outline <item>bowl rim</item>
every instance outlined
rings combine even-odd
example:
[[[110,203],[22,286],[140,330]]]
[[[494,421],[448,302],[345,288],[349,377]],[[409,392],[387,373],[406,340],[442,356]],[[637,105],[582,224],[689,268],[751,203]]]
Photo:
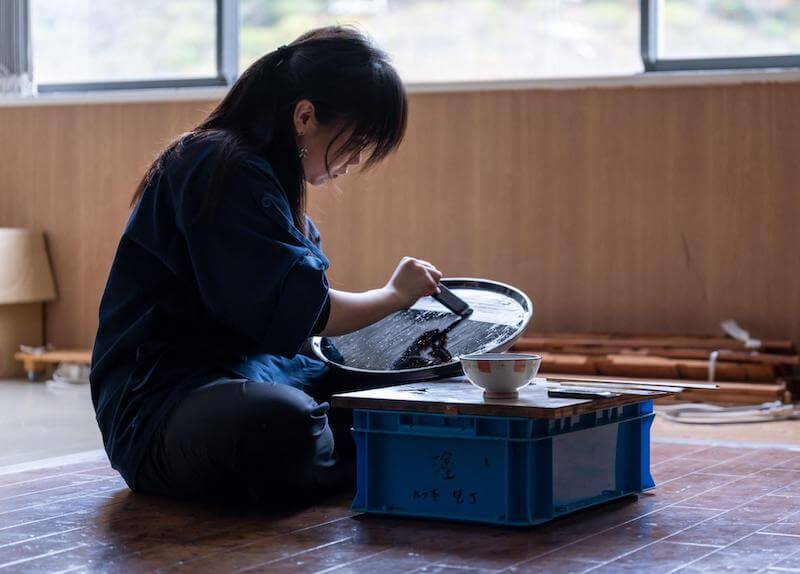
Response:
[[[537,354],[527,353],[500,353],[495,352],[491,353],[481,353],[464,355],[459,358],[462,361],[506,361],[529,360],[541,360],[542,356]]]

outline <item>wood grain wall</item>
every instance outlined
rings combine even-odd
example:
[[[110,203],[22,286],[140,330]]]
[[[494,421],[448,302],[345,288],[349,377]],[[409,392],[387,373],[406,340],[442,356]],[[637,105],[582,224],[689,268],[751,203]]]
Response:
[[[748,85],[550,90],[412,95],[409,132],[400,152],[375,171],[311,191],[311,208],[332,261],[331,282],[340,289],[366,289],[383,283],[399,258],[407,254],[430,259],[451,276],[481,276],[511,283],[527,291],[535,302],[537,330],[596,330],[703,333],[715,332],[719,321],[733,316],[759,336],[800,338],[800,84],[752,84]],[[199,120],[213,102],[179,102],[0,109],[0,225],[42,228],[48,236],[60,297],[47,308],[48,339],[59,346],[90,346],[95,331],[98,301],[127,214],[129,197],[150,159],[167,141]]]

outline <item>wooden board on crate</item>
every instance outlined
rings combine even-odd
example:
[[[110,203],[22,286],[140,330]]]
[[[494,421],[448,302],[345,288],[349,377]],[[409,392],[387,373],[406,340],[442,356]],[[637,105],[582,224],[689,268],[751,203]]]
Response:
[[[498,416],[543,419],[553,419],[579,415],[607,408],[639,403],[645,400],[664,398],[675,395],[676,389],[652,390],[631,388],[615,390],[618,396],[611,398],[580,399],[576,398],[550,398],[539,384],[525,387],[519,391],[519,397],[515,399],[499,399],[485,398],[482,391],[462,377],[426,383],[415,383],[334,395],[332,402],[334,407],[361,409],[393,410],[454,415]],[[595,385],[586,385],[589,389]]]

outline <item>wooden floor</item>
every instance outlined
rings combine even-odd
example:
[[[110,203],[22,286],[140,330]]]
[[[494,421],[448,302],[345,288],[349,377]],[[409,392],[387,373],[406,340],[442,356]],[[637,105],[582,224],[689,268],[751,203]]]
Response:
[[[100,453],[57,466],[22,469],[0,475],[0,572],[59,572],[76,571],[133,572],[158,570],[200,572],[410,572],[469,573],[495,571],[516,572],[800,572],[800,452],[785,449],[743,448],[660,443],[653,445],[654,474],[659,485],[653,492],[569,516],[540,527],[521,530],[451,523],[393,519],[351,514],[347,495],[298,513],[272,516],[252,510],[180,502],[130,493]]]

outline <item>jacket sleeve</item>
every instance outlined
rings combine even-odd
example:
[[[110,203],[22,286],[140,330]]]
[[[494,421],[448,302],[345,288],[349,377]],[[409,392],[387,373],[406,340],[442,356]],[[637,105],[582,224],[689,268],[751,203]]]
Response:
[[[184,235],[194,281],[205,306],[212,315],[249,343],[254,352],[294,356],[311,333],[327,299],[328,285],[325,273],[328,263],[322,260],[292,234],[287,202],[277,181],[264,170],[244,162],[222,193],[210,222],[198,217],[206,194],[184,191],[176,203],[178,228]]]

